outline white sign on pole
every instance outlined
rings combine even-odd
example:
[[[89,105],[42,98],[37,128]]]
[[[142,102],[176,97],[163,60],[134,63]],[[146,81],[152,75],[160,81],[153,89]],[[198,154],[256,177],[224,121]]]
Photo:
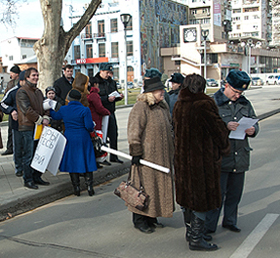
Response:
[[[59,132],[51,127],[45,126],[36,149],[31,165],[31,167],[43,173],[47,170],[56,176],[63,154],[66,143],[66,138]]]

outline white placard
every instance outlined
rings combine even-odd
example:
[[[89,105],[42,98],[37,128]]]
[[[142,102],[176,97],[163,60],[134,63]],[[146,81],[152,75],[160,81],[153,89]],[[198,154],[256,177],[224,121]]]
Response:
[[[36,149],[31,165],[31,167],[43,173],[47,170],[56,176],[63,154],[66,143],[66,139],[61,133],[54,129],[50,127],[45,126]]]
[[[102,121],[102,126],[103,138],[103,142],[106,143],[107,137],[108,128],[109,120],[109,115],[105,115],[107,116],[103,116]]]

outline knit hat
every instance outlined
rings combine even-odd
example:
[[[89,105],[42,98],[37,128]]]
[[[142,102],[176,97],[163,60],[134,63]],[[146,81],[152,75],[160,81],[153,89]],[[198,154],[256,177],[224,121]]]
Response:
[[[156,77],[150,79],[144,80],[144,91],[143,93],[151,92],[157,90],[161,90],[165,88],[165,87],[162,83],[160,77],[156,76]]]
[[[152,69],[146,69],[146,71],[144,77],[152,78],[157,77],[161,78],[162,75],[159,70],[155,68],[150,68]]]
[[[21,71],[20,68],[16,65],[14,66],[10,69],[10,72],[17,73],[15,74],[20,74]]]
[[[21,71],[19,75],[19,80],[21,81],[25,80],[25,70],[23,71]]]
[[[54,87],[52,86],[50,86],[45,89],[46,96],[49,91],[54,91],[52,92],[56,93],[56,91]]]
[[[227,83],[228,83],[234,88],[238,90],[243,91],[247,89],[251,81],[251,80],[247,73],[243,71],[235,70],[231,70],[227,76],[226,79]]]
[[[171,75],[171,80],[170,78],[169,82],[179,83],[182,84],[184,80],[184,78],[182,74],[178,73],[173,73],[175,74]]]
[[[69,92],[68,99],[70,101],[79,101],[81,98],[81,93],[78,91],[74,89],[73,89]]]
[[[102,71],[113,71],[113,68],[111,64],[107,63],[101,63],[99,67],[99,70]]]

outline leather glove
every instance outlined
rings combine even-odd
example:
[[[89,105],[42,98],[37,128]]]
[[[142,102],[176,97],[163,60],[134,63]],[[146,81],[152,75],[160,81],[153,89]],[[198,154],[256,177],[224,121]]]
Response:
[[[143,157],[139,156],[134,156],[133,155],[131,164],[133,165],[140,166],[141,164],[140,163],[140,159]]]

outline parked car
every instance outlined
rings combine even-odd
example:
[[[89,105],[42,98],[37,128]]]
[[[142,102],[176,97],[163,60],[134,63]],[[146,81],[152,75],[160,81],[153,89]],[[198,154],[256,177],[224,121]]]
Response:
[[[269,75],[266,80],[267,85],[268,84],[272,84],[276,85],[277,84],[279,75]]]
[[[134,87],[133,82],[127,82],[127,88],[129,89],[133,89]]]
[[[213,87],[217,87],[218,85],[217,81],[215,79],[210,78],[206,79],[207,85],[208,86]]]
[[[264,85],[264,84],[263,80],[259,77],[252,77],[252,85],[256,86],[263,85]]]
[[[116,83],[117,89],[121,89],[121,84],[120,86],[119,82]]]

